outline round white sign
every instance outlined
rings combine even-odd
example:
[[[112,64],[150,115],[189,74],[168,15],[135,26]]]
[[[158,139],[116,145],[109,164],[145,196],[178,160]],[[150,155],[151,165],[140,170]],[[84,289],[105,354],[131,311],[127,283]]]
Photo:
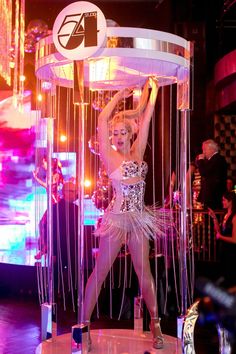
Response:
[[[89,2],[79,1],[80,2],[75,2],[69,5],[62,10],[57,17],[54,23],[53,30],[53,41],[57,50],[65,57],[72,60],[83,60],[93,55],[101,46],[104,42],[106,37],[106,20],[100,9],[95,5]]]

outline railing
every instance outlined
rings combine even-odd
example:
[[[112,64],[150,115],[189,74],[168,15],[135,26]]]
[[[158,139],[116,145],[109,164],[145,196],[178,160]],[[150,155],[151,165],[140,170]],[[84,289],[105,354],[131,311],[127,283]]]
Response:
[[[189,239],[191,239],[193,247],[196,260],[209,261],[217,261],[219,256],[218,246],[216,238],[216,233],[214,229],[213,221],[208,212],[206,211],[194,209],[188,216],[189,220],[188,224],[189,234]],[[220,223],[223,216],[223,211],[215,212],[215,213]]]

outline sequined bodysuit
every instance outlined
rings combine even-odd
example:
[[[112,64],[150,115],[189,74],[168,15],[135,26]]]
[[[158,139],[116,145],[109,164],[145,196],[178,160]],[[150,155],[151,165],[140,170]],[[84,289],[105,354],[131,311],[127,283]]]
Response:
[[[118,169],[111,173],[110,178],[112,180],[113,192],[113,198],[109,206],[109,211],[116,213],[122,213],[132,211],[137,211],[142,212],[144,205],[144,200],[145,186],[146,184],[144,180],[146,176],[148,167],[146,162],[139,163],[136,161],[124,161]]]
[[[94,235],[103,236],[119,237],[123,238],[131,234],[137,237],[141,237],[145,236],[149,239],[164,235],[169,223],[165,210],[153,206],[149,207],[144,205],[145,179],[147,173],[148,167],[146,162],[130,161],[124,161],[117,169],[110,174],[109,178],[111,179],[113,188],[113,197],[103,216],[102,221]]]

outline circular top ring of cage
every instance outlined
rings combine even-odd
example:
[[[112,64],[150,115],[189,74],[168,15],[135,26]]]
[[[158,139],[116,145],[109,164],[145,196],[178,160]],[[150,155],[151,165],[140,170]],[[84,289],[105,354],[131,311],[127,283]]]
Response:
[[[147,76],[156,76],[158,79],[159,86],[169,85],[177,82],[179,83],[188,82],[190,77],[191,49],[191,42],[181,37],[165,32],[147,29],[127,27],[107,27],[107,38],[102,47],[91,57],[84,60],[84,81],[86,86],[93,90],[117,90],[124,87],[140,85],[145,81]],[[51,35],[42,39],[37,43],[36,50],[36,75],[39,79],[53,81],[57,86],[73,87],[73,61],[64,57],[57,51],[53,42],[53,36]]]

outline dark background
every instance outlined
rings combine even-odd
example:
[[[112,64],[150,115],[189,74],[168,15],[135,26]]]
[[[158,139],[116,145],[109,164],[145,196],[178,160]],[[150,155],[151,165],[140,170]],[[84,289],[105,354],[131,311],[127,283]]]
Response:
[[[136,1],[109,0],[105,1],[91,1],[101,9],[107,19],[112,19],[121,26],[126,27],[148,28],[168,32],[179,35],[194,43],[194,73],[193,88],[194,106],[191,115],[191,129],[194,133],[191,138],[192,145],[195,146],[206,138],[212,137],[213,131],[213,117],[215,112],[214,91],[214,67],[216,62],[223,56],[235,48],[236,26],[236,2],[232,0],[157,0]],[[49,29],[52,29],[55,20],[60,11],[74,1],[64,0],[25,0],[25,27],[27,27],[31,20],[39,19],[45,21]],[[27,78],[25,85],[25,89],[35,90],[36,82],[34,75],[34,53],[25,53],[25,74]],[[234,114],[236,111],[236,102],[229,107],[225,108],[223,113],[230,113]],[[1,78],[0,83],[0,89],[8,89],[5,83]]]
[[[194,78],[193,82],[194,94],[194,106],[191,115],[191,145],[197,147],[206,138],[213,138],[213,117],[215,113],[214,90],[214,68],[215,64],[222,56],[235,48],[236,26],[236,5],[234,1],[210,0],[157,0],[135,1],[131,0],[127,1],[108,0],[106,1],[91,1],[101,9],[107,19],[112,19],[121,26],[126,27],[131,27],[146,28],[169,32],[181,36],[194,43]],[[51,30],[55,20],[60,11],[74,1],[62,0],[53,0],[47,1],[41,0],[26,0],[26,28],[31,19],[43,19]],[[34,54],[26,54],[26,61],[27,70],[33,75],[34,71]],[[236,104],[226,108],[224,113],[235,113],[236,109]],[[28,81],[32,87],[33,79]]]

